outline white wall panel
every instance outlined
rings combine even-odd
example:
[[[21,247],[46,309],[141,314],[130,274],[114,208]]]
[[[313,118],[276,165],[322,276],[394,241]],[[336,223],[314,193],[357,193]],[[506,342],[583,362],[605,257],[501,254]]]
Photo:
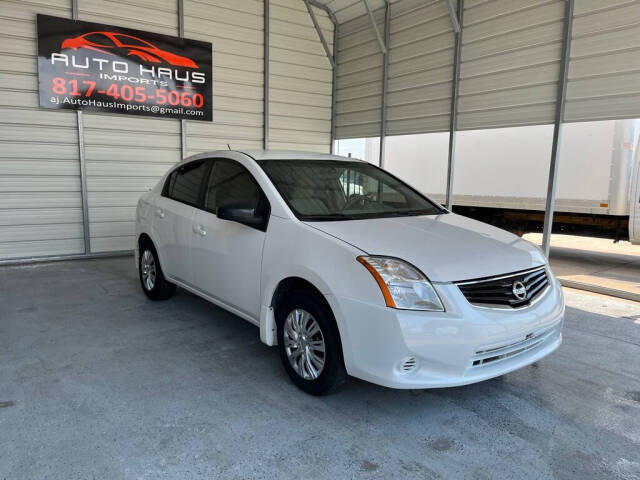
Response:
[[[187,155],[215,149],[226,149],[228,143],[233,149],[248,148],[260,148],[262,144],[263,106],[263,7],[262,1],[250,0],[185,0],[185,37],[211,42],[213,46],[213,122],[186,121],[187,143]]]
[[[569,79],[567,87],[566,121],[625,118],[640,117],[640,1],[611,0],[606,2],[590,0],[578,0],[575,5]]]
[[[553,122],[561,53],[564,10],[564,0],[496,0],[487,2],[465,2],[462,42],[461,72],[458,125],[459,129],[469,129],[549,123]]]
[[[158,119],[141,116],[84,113],[84,135],[91,248],[92,252],[131,250],[135,245],[135,206],[140,195],[154,186],[170,166],[180,160],[180,122],[174,119]],[[110,0],[79,0],[79,19],[173,35],[178,35],[177,1],[172,0],[134,0],[130,1]],[[109,216],[95,215],[106,210],[113,210]]]
[[[447,7],[444,1],[405,0],[392,5],[392,17],[391,21],[387,105],[387,133],[391,135],[448,130],[450,113],[451,83],[453,75],[454,35]]]
[[[454,37],[446,3],[440,0],[402,0],[392,4],[390,33],[387,106],[387,131],[389,135],[447,130],[449,121]],[[380,130],[383,55],[367,14],[353,19],[340,26],[339,51],[339,65],[337,87],[337,138],[347,138],[379,136]],[[384,35],[384,9],[380,8],[375,13],[378,29]]]
[[[270,0],[270,17],[269,58],[270,62],[269,95],[269,149],[291,149],[324,152],[330,151],[332,88],[332,67],[326,55],[303,0]],[[333,47],[333,25],[325,11],[312,7],[316,18],[331,52]]]
[[[337,99],[336,106],[336,138],[350,138],[378,136],[380,131],[382,79],[383,69],[383,57],[376,35],[366,11],[362,5],[356,5],[352,8],[362,8],[360,16],[339,25],[338,52],[338,64],[336,90]],[[378,9],[373,13],[380,33],[384,36],[384,9]]]
[[[50,255],[77,254],[84,251],[76,121],[75,113],[39,109],[38,100],[36,38],[35,13],[71,17],[70,1],[64,0],[39,0],[20,1],[4,0],[0,12],[0,57],[3,67],[0,76],[0,259]]]
[[[0,61],[5,65],[0,80],[0,223],[0,258],[83,253],[83,237],[76,112],[43,110],[38,106],[35,15],[41,13],[70,18],[72,0],[5,0],[0,13]],[[263,143],[263,63],[263,2],[259,0],[184,0],[185,37],[211,42],[213,46],[213,78],[214,122],[186,121],[187,154],[223,148],[260,148]],[[180,160],[180,121],[173,119],[159,119],[137,116],[85,113],[83,117],[91,252],[133,249],[135,206],[140,195],[153,186],[169,167]],[[332,71],[303,2],[296,0],[271,0],[270,126],[271,147],[319,151],[328,151],[330,146]],[[173,35],[178,35],[177,0],[79,0],[79,19]],[[333,24],[323,10],[314,10],[332,49]]]

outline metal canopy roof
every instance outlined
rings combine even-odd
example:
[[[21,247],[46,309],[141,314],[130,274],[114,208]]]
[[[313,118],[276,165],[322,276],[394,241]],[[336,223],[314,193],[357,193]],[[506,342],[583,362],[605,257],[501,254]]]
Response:
[[[364,0],[315,0],[314,4],[318,6],[322,5],[330,10],[335,16],[338,23],[343,23],[353,19],[368,14]],[[384,7],[386,4],[385,0],[368,0],[369,5],[372,10],[375,10]],[[393,1],[401,1],[399,0],[390,0]]]

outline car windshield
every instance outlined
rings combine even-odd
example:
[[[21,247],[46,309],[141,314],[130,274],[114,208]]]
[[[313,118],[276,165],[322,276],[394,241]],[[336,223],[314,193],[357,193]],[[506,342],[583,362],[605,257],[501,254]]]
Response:
[[[377,167],[366,162],[322,160],[265,160],[258,162],[292,210],[302,220],[330,221],[420,215],[435,215],[447,212],[401,181]]]

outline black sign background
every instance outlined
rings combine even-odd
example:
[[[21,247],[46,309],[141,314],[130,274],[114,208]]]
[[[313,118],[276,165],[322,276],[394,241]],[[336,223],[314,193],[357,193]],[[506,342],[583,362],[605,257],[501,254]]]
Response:
[[[72,109],[212,121],[212,47],[210,43],[124,28],[37,14],[38,47],[38,67],[40,106],[45,108]]]

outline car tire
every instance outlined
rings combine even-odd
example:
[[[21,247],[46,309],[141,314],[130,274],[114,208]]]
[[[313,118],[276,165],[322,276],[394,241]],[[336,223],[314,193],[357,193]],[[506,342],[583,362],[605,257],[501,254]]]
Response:
[[[292,293],[276,310],[278,348],[283,365],[292,381],[302,390],[313,395],[323,395],[333,392],[344,383],[346,376],[339,333],[334,317],[328,305],[315,294],[305,291],[298,291]],[[324,352],[319,351],[321,341],[324,347]],[[320,363],[322,359],[322,367],[318,368]],[[314,369],[317,374],[313,376]]]
[[[162,270],[157,253],[153,245],[147,243],[141,246],[140,251],[138,268],[141,285],[144,292],[147,297],[154,301],[166,300],[174,295],[176,290],[176,286],[165,279]]]

